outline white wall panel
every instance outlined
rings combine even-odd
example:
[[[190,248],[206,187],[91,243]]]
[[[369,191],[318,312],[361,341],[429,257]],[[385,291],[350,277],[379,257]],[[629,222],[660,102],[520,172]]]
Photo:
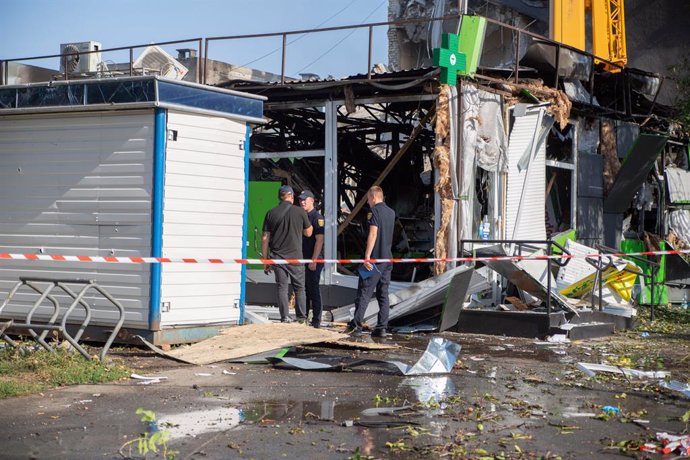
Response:
[[[177,131],[177,140],[168,140],[166,148],[166,164],[163,227],[163,257],[214,258],[240,258],[242,251],[242,235],[245,192],[245,160],[242,146],[245,135],[245,124],[227,119],[168,111],[168,131]],[[239,320],[238,302],[241,290],[241,266],[208,264],[163,264],[161,279],[161,301],[170,306],[169,311],[162,311],[161,325],[174,325],[232,322]]]
[[[528,111],[526,115],[515,118],[515,122],[510,135],[508,150],[508,161],[509,165],[506,208],[506,239],[523,240],[546,240],[545,223],[545,143],[541,143],[538,149],[534,152],[526,169],[519,170],[518,163],[525,151],[529,149],[538,135],[543,112],[542,108]]]
[[[151,203],[153,151],[153,112],[149,110],[82,114],[50,114],[0,117],[0,252],[21,253],[43,253],[72,255],[86,255],[149,256],[151,236]],[[20,276],[95,279],[126,307],[126,327],[148,327],[150,266],[142,265],[12,261],[3,261],[0,267],[0,300],[4,300],[8,292]],[[107,303],[92,299],[95,307],[93,324],[108,325],[114,322],[115,316],[104,307]],[[16,317],[33,302],[34,296],[21,293],[5,312]],[[46,307],[37,318],[45,318],[49,311]]]

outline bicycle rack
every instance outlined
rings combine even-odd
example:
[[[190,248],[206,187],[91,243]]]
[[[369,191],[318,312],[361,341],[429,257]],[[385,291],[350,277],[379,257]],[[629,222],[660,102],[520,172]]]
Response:
[[[83,298],[89,290],[95,290],[117,308],[119,315],[118,321],[106,341],[100,354],[100,360],[103,362],[108,351],[124,322],[124,307],[103,288],[93,280],[35,278],[21,277],[9,293],[7,298],[0,306],[0,315],[18,291],[25,285],[39,295],[37,299],[29,310],[23,323],[13,322],[9,325],[14,329],[22,329],[27,330],[34,340],[45,349],[50,352],[55,352],[54,348],[45,340],[49,332],[56,331],[87,359],[91,359],[89,353],[80,345],[79,341],[91,320],[92,314],[90,305]],[[46,299],[53,305],[53,313],[46,323],[33,323],[32,319],[35,313]],[[67,329],[67,323],[78,305],[83,306],[85,315],[76,333],[72,336]],[[56,287],[73,299],[71,303],[60,319],[61,309],[57,298],[51,294]],[[0,337],[15,348],[19,345],[1,330]],[[77,285],[82,286],[77,294],[67,285]],[[38,335],[37,330],[42,332]]]

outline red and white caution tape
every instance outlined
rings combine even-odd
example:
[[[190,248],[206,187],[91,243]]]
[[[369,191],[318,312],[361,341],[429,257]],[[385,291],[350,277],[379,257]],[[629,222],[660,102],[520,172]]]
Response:
[[[20,260],[66,262],[115,263],[138,264],[173,263],[192,264],[254,264],[277,265],[321,263],[355,264],[367,262],[372,263],[402,263],[471,262],[496,261],[545,260],[550,260],[580,258],[597,258],[635,256],[650,256],[690,254],[690,249],[680,250],[646,251],[629,253],[597,253],[582,255],[561,254],[551,255],[528,255],[442,258],[397,258],[375,259],[240,259],[218,258],[179,258],[157,257],[130,257],[63,255],[45,254],[22,254],[0,253],[0,260]]]

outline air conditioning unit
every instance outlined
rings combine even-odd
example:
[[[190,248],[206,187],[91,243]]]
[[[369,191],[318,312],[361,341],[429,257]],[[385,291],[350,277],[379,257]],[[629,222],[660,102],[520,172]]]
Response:
[[[190,70],[158,46],[153,45],[145,48],[141,55],[137,58],[133,64],[133,68],[137,71],[143,74],[152,74],[167,78],[181,80]]]
[[[102,60],[100,52],[83,54],[90,51],[99,51],[103,48],[100,42],[88,41],[86,42],[68,43],[60,45],[60,51],[61,55],[60,62],[60,71],[70,73],[81,73],[96,72],[98,69],[98,65]]]

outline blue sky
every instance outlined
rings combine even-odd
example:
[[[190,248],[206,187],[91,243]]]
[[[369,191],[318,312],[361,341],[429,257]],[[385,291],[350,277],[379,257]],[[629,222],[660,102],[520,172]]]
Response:
[[[186,39],[277,32],[387,21],[387,0],[87,0],[2,0],[3,21],[0,30],[0,60],[60,53],[60,44],[93,40],[108,48]],[[331,74],[336,77],[367,72],[368,30],[364,28],[353,31],[340,31],[316,34],[288,36],[286,74],[296,77],[298,73],[316,73],[324,77]],[[211,42],[209,53],[210,58],[278,73],[281,67],[281,37]],[[373,63],[387,63],[386,27],[374,28]],[[126,62],[129,56],[128,52],[103,53],[103,61]],[[196,48],[198,44],[192,42],[163,47],[175,57],[177,48]],[[53,68],[60,66],[56,60],[32,61],[26,63]],[[134,50],[134,59],[143,49]]]

